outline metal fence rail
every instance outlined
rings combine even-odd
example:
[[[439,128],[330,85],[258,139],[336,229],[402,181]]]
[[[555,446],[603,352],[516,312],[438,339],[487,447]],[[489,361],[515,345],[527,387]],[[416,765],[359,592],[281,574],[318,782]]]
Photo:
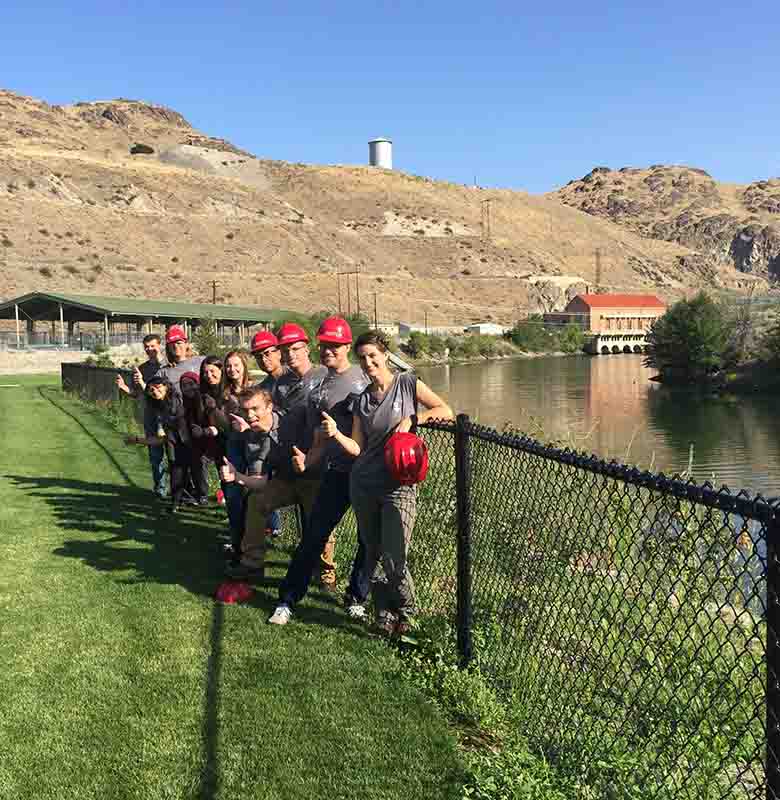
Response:
[[[462,415],[457,422],[422,426],[432,462],[427,480],[419,487],[418,510],[410,559],[422,617],[438,617],[451,624],[462,664],[476,664],[522,711],[525,735],[552,760],[577,764],[586,782],[597,764],[618,764],[603,796],[665,798],[780,798],[780,698],[778,690],[778,537],[780,530],[778,503],[658,475],[478,426]],[[355,539],[353,516],[343,523],[337,557],[350,560]]]

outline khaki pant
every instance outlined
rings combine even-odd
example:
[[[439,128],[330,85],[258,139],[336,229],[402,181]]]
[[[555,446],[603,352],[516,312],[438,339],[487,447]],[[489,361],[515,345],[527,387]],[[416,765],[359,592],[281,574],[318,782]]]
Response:
[[[245,529],[241,547],[242,554],[241,563],[253,568],[260,568],[265,564],[266,541],[265,530],[267,516],[273,511],[289,506],[302,505],[305,518],[309,516],[320,486],[320,480],[299,479],[291,480],[272,478],[262,490],[250,491],[247,500],[247,505]],[[335,583],[335,564],[334,559],[335,537],[332,533],[321,554],[320,576],[323,583]]]

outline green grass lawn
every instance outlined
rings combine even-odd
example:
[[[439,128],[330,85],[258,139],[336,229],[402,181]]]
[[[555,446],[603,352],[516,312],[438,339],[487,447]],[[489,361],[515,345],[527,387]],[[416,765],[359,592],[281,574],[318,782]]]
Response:
[[[463,774],[454,739],[441,715],[397,672],[394,654],[315,591],[286,629],[265,625],[288,553],[276,552],[269,586],[259,588],[250,604],[222,607],[211,600],[223,567],[214,534],[224,524],[221,510],[191,511],[169,520],[152,499],[145,450],[127,448],[101,415],[61,395],[53,376],[1,376],[0,384],[21,383],[21,388],[0,388],[0,772],[0,799],[173,798],[387,798],[450,798],[458,795]]]

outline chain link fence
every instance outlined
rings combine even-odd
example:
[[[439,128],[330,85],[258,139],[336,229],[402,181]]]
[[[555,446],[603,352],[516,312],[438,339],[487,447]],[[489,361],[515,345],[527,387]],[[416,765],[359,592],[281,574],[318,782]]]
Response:
[[[607,764],[619,765],[610,796],[661,798],[780,798],[780,700],[777,677],[779,503],[657,475],[472,424],[462,415],[457,422],[422,426],[431,461],[429,476],[419,488],[418,509],[410,559],[421,617],[447,620],[464,666],[475,665],[520,710],[528,740],[551,760],[581,772],[584,784]],[[352,560],[357,533],[351,513],[340,526],[337,556],[345,567]]]

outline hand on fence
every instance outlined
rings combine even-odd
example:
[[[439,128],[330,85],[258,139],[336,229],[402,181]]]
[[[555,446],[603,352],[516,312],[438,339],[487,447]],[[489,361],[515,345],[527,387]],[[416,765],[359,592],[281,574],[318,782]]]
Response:
[[[336,436],[338,432],[338,428],[336,422],[324,411],[322,411],[322,421],[320,429],[325,437],[332,438]]]
[[[248,431],[250,427],[246,420],[242,417],[236,414],[230,413],[229,415],[231,419],[231,426],[234,431],[241,433]]]
[[[413,426],[413,422],[411,417],[404,417],[401,421],[396,427],[395,432],[401,433],[410,432]]]
[[[294,471],[299,474],[305,472],[306,467],[305,462],[306,454],[300,450],[297,446],[293,446],[292,451],[292,467]]]

